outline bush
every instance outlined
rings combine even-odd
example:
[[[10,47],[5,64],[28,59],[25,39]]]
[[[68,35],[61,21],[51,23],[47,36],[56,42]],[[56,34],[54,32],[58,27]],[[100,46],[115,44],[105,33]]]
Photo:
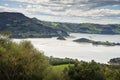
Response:
[[[43,54],[43,53],[40,52],[34,48],[30,42],[26,41],[22,41],[22,42],[18,44],[11,41],[10,39],[6,38],[0,38],[0,80],[42,80],[44,77],[44,72],[47,68],[49,64],[48,64],[47,60]]]
[[[105,80],[104,74],[102,70],[100,69],[102,69],[99,64],[98,64],[93,61],[89,63],[85,62],[79,62],[81,63],[77,62],[73,65],[75,66],[69,66],[69,68],[64,70],[64,72],[67,76],[64,77],[68,79],[65,80]]]
[[[64,80],[63,75],[64,75],[61,70],[53,69],[55,68],[50,67],[50,69],[49,67],[45,73],[45,78],[42,80]]]

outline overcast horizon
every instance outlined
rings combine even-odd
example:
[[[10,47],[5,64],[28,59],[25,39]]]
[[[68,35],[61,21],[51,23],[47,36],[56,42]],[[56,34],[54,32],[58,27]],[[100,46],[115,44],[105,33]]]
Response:
[[[35,17],[40,20],[46,21],[57,22],[62,22],[79,23],[89,23],[106,24],[120,24],[120,0],[1,0],[0,5],[0,12],[18,12],[22,13],[31,18]]]

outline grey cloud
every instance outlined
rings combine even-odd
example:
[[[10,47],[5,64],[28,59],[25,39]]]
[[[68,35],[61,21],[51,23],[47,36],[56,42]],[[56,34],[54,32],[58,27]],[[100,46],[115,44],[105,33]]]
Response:
[[[107,21],[114,19],[114,23],[116,20],[116,22],[120,22],[120,10],[114,10],[106,9],[100,10],[103,8],[101,7],[107,6],[120,5],[120,0],[36,0],[38,1],[34,0],[10,0],[12,1],[16,1],[22,4],[26,5],[23,10],[25,10],[25,11],[30,13],[34,15],[38,15],[42,17],[43,16],[50,16],[51,19],[52,19],[51,17],[56,17],[57,20],[59,16],[60,17],[64,18],[67,17],[66,20],[70,20],[77,19],[82,20],[83,18],[83,21],[87,21],[87,20],[89,21],[98,19],[101,23],[101,18],[104,22],[104,19],[109,20]],[[33,5],[32,7],[28,8],[27,7],[27,5]],[[77,23],[77,20],[73,20],[76,21]],[[99,9],[94,9],[97,8]],[[74,18],[72,19],[70,18]],[[99,8],[100,7],[102,8]]]
[[[87,10],[99,7],[107,6],[116,5],[120,5],[120,0],[44,0],[46,1],[42,0],[38,1],[32,0],[25,0],[24,2],[23,0],[22,3],[35,4],[40,5],[44,7],[46,7],[54,11],[60,11],[58,10],[63,11],[70,9],[86,10]],[[12,1],[16,1],[22,2],[20,0],[10,0]],[[57,9],[57,7],[62,7],[59,9]]]
[[[47,6],[51,6],[49,4],[57,4],[57,6],[58,6],[62,6],[64,10],[73,9],[86,10],[92,9],[98,7],[107,6],[116,5],[120,5],[120,0],[68,0],[68,2],[64,0],[50,0],[49,3]],[[52,6],[52,7],[56,7],[56,6]]]

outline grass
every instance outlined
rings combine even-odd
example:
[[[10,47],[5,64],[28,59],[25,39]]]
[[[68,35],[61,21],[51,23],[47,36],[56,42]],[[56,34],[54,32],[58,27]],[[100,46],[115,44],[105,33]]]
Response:
[[[62,64],[64,65],[59,65],[53,66],[53,69],[57,70],[61,70],[61,71],[68,67],[69,65],[72,66],[74,64]]]

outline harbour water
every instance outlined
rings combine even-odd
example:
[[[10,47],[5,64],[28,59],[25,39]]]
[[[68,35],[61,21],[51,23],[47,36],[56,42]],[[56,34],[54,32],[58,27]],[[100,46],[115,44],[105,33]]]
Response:
[[[106,35],[92,34],[88,34],[74,33],[70,33],[71,37],[67,37],[66,40],[57,40],[56,37],[52,38],[35,38],[19,39],[13,39],[14,41],[19,43],[20,41],[25,40],[31,41],[31,42],[34,46],[34,47],[43,52],[47,56],[52,56],[57,57],[64,58],[66,57],[80,60],[87,61],[95,60],[96,62],[105,63],[106,63],[112,58],[120,57],[120,46],[104,46],[100,45],[96,46],[88,43],[79,43],[73,42],[73,40],[81,38],[86,38],[97,41],[102,41],[117,42],[115,43],[119,42],[120,44],[120,35]]]

